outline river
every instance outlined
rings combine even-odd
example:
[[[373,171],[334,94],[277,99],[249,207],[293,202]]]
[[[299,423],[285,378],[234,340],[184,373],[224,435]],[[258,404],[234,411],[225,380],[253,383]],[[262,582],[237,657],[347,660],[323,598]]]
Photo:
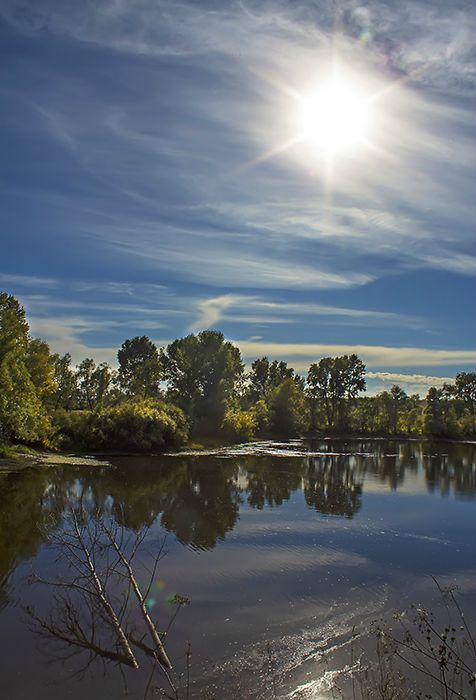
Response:
[[[125,681],[131,698],[143,698],[149,671],[121,670],[65,648],[39,631],[34,619],[51,620],[55,612],[54,597],[62,591],[35,579],[67,581],[68,569],[54,541],[72,524],[65,515],[80,506],[89,519],[107,518],[130,546],[139,532],[143,540],[136,559],[139,583],[144,584],[159,549],[163,552],[147,595],[147,608],[162,631],[178,607],[172,602],[176,593],[191,601],[181,607],[164,641],[174,666],[171,678],[184,699],[187,671],[190,678],[189,698],[331,698],[337,683],[345,697],[352,697],[345,673],[359,654],[371,658],[376,641],[371,622],[391,619],[392,613],[414,605],[441,605],[434,577],[441,585],[458,584],[458,600],[472,620],[476,612],[476,569],[474,538],[476,519],[476,445],[411,441],[322,439],[317,441],[261,442],[202,453],[136,457],[106,457],[98,463],[53,463],[0,471],[0,662],[1,696],[6,700],[63,698],[96,700],[123,697]],[[149,697],[163,697],[159,688],[165,682],[156,674],[149,685]]]

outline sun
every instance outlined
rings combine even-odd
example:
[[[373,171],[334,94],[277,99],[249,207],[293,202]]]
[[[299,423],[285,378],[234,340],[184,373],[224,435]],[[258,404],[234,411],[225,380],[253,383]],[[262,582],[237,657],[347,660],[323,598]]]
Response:
[[[297,115],[299,140],[323,152],[330,154],[350,155],[357,148],[365,144],[369,135],[371,116],[369,106],[369,101],[356,85],[339,77],[334,77],[306,95],[299,97]]]

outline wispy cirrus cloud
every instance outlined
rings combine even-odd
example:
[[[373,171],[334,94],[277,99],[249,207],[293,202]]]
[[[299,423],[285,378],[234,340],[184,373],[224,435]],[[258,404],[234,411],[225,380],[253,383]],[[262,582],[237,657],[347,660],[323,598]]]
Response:
[[[308,323],[310,318],[319,319],[324,319],[328,322],[346,321],[353,324],[376,325],[388,324],[421,328],[425,324],[421,318],[409,317],[395,313],[354,308],[341,307],[323,304],[306,302],[289,302],[256,296],[226,294],[195,301],[198,316],[188,328],[193,331],[214,327],[223,322],[239,322],[243,320],[258,324],[295,323],[304,320]]]
[[[476,17],[469,2],[457,0],[450,7],[424,0],[393,3],[371,0],[362,6],[352,0],[297,3],[249,0],[223,5],[166,0],[101,0],[84,6],[70,0],[3,0],[0,17],[22,50],[12,50],[0,91],[5,107],[2,118],[13,146],[3,165],[12,248],[17,247],[17,263],[7,269],[23,272],[24,252],[32,250],[29,269],[41,269],[40,278],[23,289],[56,291],[42,301],[30,293],[29,307],[36,318],[50,318],[53,311],[67,318],[109,318],[123,325],[71,329],[77,341],[100,345],[120,334],[161,327],[167,337],[224,323],[229,336],[250,337],[269,329],[271,341],[286,340],[286,324],[293,323],[293,338],[311,348],[364,348],[370,362],[409,367],[429,361],[429,366],[474,362],[467,316],[472,312],[467,289],[476,272],[473,249],[476,208],[473,191],[476,174],[474,107]],[[335,163],[331,178],[308,143],[279,150],[296,135],[296,94],[313,88],[325,75],[336,53],[366,91],[378,93],[369,148]],[[460,355],[437,355],[423,349],[422,333],[430,329],[463,349]],[[81,278],[76,266],[81,265],[84,279],[67,287],[42,284],[59,268],[67,279]],[[434,298],[440,289],[447,289],[444,319]],[[427,286],[420,293],[419,273]],[[16,289],[13,277],[3,283]],[[336,341],[317,345],[313,339]],[[41,249],[52,250],[47,260]]]
[[[90,44],[96,44],[126,52],[157,55],[201,55],[213,52],[231,53],[245,41],[252,54],[261,53],[263,36],[282,50],[284,62],[289,58],[283,50],[287,41],[298,41],[304,46],[328,41],[336,28],[342,45],[350,38],[361,42],[374,60],[414,76],[414,80],[458,90],[474,88],[476,82],[473,64],[473,55],[476,20],[469,1],[461,0],[443,6],[424,0],[390,3],[372,0],[363,6],[350,0],[343,0],[337,8],[331,0],[323,0],[318,7],[311,3],[302,3],[298,6],[278,1],[253,1],[230,3],[219,9],[212,3],[202,3],[144,0],[134,3],[123,0],[100,0],[92,5],[80,8],[77,3],[67,0],[59,5],[51,0],[34,3],[29,0],[4,0],[0,11],[1,17],[19,31],[27,33],[49,32]]]
[[[50,278],[33,275],[10,274],[0,273],[0,285],[10,288],[11,287],[18,287],[52,289],[58,286],[58,281],[52,278]]]
[[[70,201],[76,228],[124,257],[134,253],[161,271],[224,287],[335,288],[364,284],[389,271],[376,256],[390,256],[392,268],[427,267],[459,272],[472,270],[465,252],[475,211],[470,194],[475,162],[471,144],[472,111],[464,99],[471,85],[472,16],[461,5],[444,12],[422,0],[388,8],[386,3],[372,2],[362,8],[345,1],[337,14],[332,3],[323,3],[318,12],[312,5],[292,8],[288,3],[235,3],[222,10],[202,4],[143,1],[139,3],[96,3],[80,12],[74,3],[3,3],[1,13],[18,31],[39,34],[46,30],[74,41],[152,57],[140,76],[148,90],[138,102],[133,86],[133,67],[126,70],[123,94],[105,103],[91,83],[55,75],[54,88],[30,97],[34,109],[42,113],[50,134],[70,150],[78,163],[93,178],[126,199],[116,212],[112,201],[99,202],[95,193]],[[289,129],[293,105],[282,84],[297,90],[305,84],[301,75],[318,74],[336,43],[345,60],[353,59],[373,76],[379,70],[387,81],[410,74],[411,81],[396,88],[383,101],[377,136],[378,150],[366,155],[366,166],[350,161],[340,165],[331,207],[316,191],[316,180],[304,174],[313,167],[306,147],[279,156],[264,168],[241,169],[293,133]],[[175,85],[154,60],[167,52],[172,56],[196,54],[194,69],[187,67]],[[462,98],[450,105],[437,93],[417,92],[416,87],[429,81],[440,89],[460,87]],[[164,107],[152,86],[157,79],[168,89],[172,102]],[[246,36],[247,58],[240,51]],[[452,191],[452,207],[447,204],[447,192]],[[359,271],[348,265],[353,256]],[[164,113],[159,130],[156,116]],[[453,256],[447,256],[450,241]]]

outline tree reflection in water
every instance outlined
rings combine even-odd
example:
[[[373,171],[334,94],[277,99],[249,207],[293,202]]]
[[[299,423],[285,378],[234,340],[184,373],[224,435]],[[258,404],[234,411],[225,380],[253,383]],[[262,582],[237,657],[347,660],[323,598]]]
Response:
[[[473,499],[476,495],[476,449],[473,445],[414,441],[359,440],[347,443],[340,441],[316,441],[308,443],[309,449],[322,455],[279,457],[252,454],[229,458],[215,456],[139,457],[113,458],[111,467],[34,467],[0,472],[0,607],[7,599],[7,580],[20,560],[32,557],[45,540],[44,532],[50,532],[61,525],[61,516],[66,508],[73,506],[104,514],[134,532],[157,523],[176,536],[179,542],[197,549],[211,549],[234,528],[244,504],[257,509],[280,507],[301,489],[306,503],[318,513],[351,517],[361,509],[366,478],[370,477],[397,491],[409,475],[423,474],[429,492],[452,493],[458,498]]]
[[[45,527],[53,527],[58,523],[59,515],[51,505],[51,492],[54,488],[50,473],[42,469],[33,467],[25,469],[0,472],[0,610],[8,599],[8,577],[19,561],[34,556],[43,540]]]
[[[355,471],[349,466],[348,461],[344,456],[335,455],[323,458],[309,458],[303,484],[304,496],[307,504],[314,507],[319,513],[344,516],[350,518],[362,507],[362,481],[356,482]]]
[[[88,514],[84,522],[93,523],[97,518],[133,538],[148,528],[151,542],[157,545],[165,531],[172,533],[179,543],[197,550],[211,550],[235,528],[242,510],[262,511],[307,505],[309,518],[318,518],[320,514],[351,518],[365,511],[365,491],[367,484],[397,491],[404,485],[407,492],[425,485],[430,493],[451,494],[454,498],[474,499],[476,495],[476,450],[474,446],[462,444],[363,440],[351,442],[323,441],[289,446],[277,445],[271,454],[244,453],[224,455],[141,457],[113,457],[111,466],[91,467],[67,465],[52,467],[43,466],[0,472],[0,606],[13,601],[11,584],[19,582],[10,576],[22,560],[31,559],[39,549],[54,537],[64,535],[65,513],[74,508]],[[46,613],[54,611],[53,596],[46,603]],[[50,548],[44,546],[45,560],[51,566]],[[23,602],[29,600],[22,588]],[[138,650],[137,655],[147,655],[146,651]],[[105,646],[106,636],[98,646]],[[132,634],[131,640],[142,641]],[[310,452],[303,455],[307,444]]]
[[[289,500],[292,493],[300,489],[302,481],[302,464],[300,459],[282,459],[274,460],[268,457],[252,457],[244,461],[242,467],[246,477],[247,502],[252,507],[262,510],[265,505],[272,507],[280,506],[285,502]]]

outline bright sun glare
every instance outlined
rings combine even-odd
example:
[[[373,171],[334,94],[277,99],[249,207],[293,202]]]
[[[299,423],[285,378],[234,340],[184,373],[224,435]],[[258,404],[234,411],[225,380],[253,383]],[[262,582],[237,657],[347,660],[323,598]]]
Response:
[[[369,103],[365,96],[350,82],[338,78],[334,78],[299,100],[298,125],[301,140],[322,151],[332,154],[349,154],[357,147],[365,143],[369,130],[370,120]]]

